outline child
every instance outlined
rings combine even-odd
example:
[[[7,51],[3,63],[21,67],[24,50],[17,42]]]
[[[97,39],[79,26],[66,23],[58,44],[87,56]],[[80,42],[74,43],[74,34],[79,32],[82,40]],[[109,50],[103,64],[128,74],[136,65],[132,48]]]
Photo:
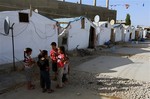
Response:
[[[32,49],[30,48],[26,48],[24,51],[24,63],[25,71],[27,82],[27,89],[32,90],[30,89],[35,89],[33,88],[35,87],[32,83],[33,69],[34,68],[32,68],[35,62],[31,57],[32,51]]]
[[[54,75],[54,80],[58,79],[57,78],[57,62],[58,50],[56,46],[58,45],[54,42],[51,43],[52,50],[50,52],[50,56],[52,63],[52,70],[55,74]]]
[[[58,83],[56,87],[57,88],[62,88],[63,87],[62,83],[62,79],[64,71],[65,55],[65,50],[64,46],[62,46],[58,48],[58,55],[59,53],[57,60],[58,76],[57,79],[58,77]]]
[[[43,92],[47,92],[46,91],[49,93],[53,93],[51,92],[55,91],[51,89],[51,84],[50,75],[49,70],[50,72],[49,64],[48,55],[48,51],[45,50],[41,51],[41,52],[38,57],[38,60],[37,65],[38,65],[40,69],[40,73],[41,79],[40,79],[42,90],[43,88]]]
[[[62,79],[63,84],[64,83],[68,82],[68,75],[70,71],[69,62],[69,58],[66,54],[65,60],[64,69],[64,71]]]

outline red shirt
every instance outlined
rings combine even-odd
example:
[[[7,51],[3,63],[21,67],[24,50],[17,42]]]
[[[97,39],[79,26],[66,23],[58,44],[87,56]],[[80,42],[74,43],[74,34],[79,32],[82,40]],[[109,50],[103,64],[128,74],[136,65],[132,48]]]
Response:
[[[56,49],[57,50],[52,49],[50,52],[50,57],[52,61],[53,62],[57,62],[58,50]]]
[[[64,54],[60,54],[58,55],[57,64],[58,68],[60,68],[64,67],[64,64],[65,58]]]

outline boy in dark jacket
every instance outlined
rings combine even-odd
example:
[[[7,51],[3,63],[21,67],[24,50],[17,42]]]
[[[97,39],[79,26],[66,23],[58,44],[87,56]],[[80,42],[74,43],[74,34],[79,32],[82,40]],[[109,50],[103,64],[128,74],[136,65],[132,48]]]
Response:
[[[50,72],[49,64],[48,55],[48,51],[44,50],[42,51],[41,52],[38,57],[38,62],[37,63],[40,69],[40,74],[41,78],[40,76],[41,79],[40,79],[42,90],[43,88],[43,92],[44,92],[48,91],[46,92],[50,93],[54,91],[51,89],[51,84],[50,75],[49,70]]]

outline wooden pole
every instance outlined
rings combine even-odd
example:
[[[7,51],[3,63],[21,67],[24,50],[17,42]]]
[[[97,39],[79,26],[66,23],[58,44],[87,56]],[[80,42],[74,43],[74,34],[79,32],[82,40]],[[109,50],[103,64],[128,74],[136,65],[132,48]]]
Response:
[[[109,0],[106,0],[106,8],[109,9]]]

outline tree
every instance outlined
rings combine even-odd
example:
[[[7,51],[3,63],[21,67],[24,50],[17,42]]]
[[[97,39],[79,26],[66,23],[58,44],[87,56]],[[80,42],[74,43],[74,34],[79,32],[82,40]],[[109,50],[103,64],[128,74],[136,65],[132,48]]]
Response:
[[[125,22],[126,20],[126,25],[131,25],[130,15],[128,13],[126,16]]]

